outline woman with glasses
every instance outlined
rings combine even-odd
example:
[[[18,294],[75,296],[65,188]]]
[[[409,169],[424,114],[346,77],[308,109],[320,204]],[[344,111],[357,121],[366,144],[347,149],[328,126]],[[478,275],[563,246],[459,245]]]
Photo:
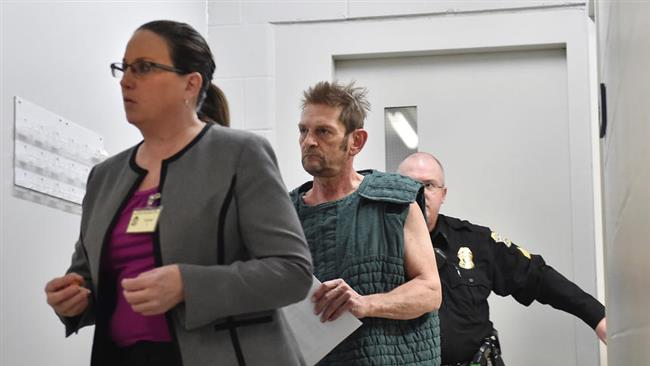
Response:
[[[127,120],[139,129],[143,136],[142,142],[94,167],[89,176],[84,200],[80,234],[67,275],[51,280],[46,286],[47,301],[64,323],[67,336],[87,325],[95,324],[91,365],[185,365],[295,365],[301,362],[292,345],[293,339],[277,312],[278,308],[303,299],[311,284],[311,258],[298,220],[280,176],[273,151],[265,140],[253,134],[219,126],[228,122],[224,96],[211,82],[215,66],[209,47],[203,38],[189,25],[170,21],[155,21],[142,25],[129,40],[122,62],[110,65],[113,75],[119,78]]]

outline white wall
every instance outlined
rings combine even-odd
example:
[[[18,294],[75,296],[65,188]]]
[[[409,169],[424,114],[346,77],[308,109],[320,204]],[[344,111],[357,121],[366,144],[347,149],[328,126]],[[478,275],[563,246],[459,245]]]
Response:
[[[650,61],[650,3],[643,1],[598,1],[596,8],[600,62],[600,80],[607,85],[607,113],[609,122],[606,136],[601,142],[603,161],[604,215],[608,317],[608,356],[610,365],[647,365],[650,359],[650,314],[650,292],[648,288],[650,245],[650,141]]]
[[[85,330],[65,340],[63,327],[45,302],[43,287],[50,278],[61,275],[68,266],[74,243],[79,231],[79,215],[23,199],[13,186],[13,96],[18,95],[72,121],[104,135],[107,150],[111,155],[141,140],[138,131],[127,123],[124,115],[118,81],[110,76],[109,63],[121,60],[126,43],[137,26],[154,19],[173,19],[190,23],[206,35],[206,1],[170,2],[139,1],[123,2],[87,1],[83,2],[45,1],[34,2],[1,1],[0,6],[1,46],[0,67],[1,92],[0,99],[1,136],[0,229],[0,365],[88,365],[93,329]]]

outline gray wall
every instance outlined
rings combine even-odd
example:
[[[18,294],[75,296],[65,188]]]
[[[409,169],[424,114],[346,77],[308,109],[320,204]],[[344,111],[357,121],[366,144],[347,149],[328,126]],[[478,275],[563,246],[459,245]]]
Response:
[[[79,215],[21,198],[13,186],[13,96],[17,95],[104,136],[107,150],[111,155],[138,141],[141,135],[125,121],[118,81],[110,76],[109,63],[121,60],[126,43],[137,26],[149,20],[164,18],[189,22],[205,35],[206,27],[206,2],[158,2],[148,1],[114,2],[96,1],[74,2],[50,1],[24,2],[2,0],[0,4],[1,43],[0,150],[0,214],[0,365],[88,365],[92,328],[65,340],[63,327],[45,302],[44,285],[52,277],[61,275],[67,267],[79,227]]]
[[[650,292],[648,288],[650,247],[650,68],[650,3],[645,1],[599,1],[596,8],[600,62],[600,78],[607,86],[607,101],[609,125],[606,138],[602,140],[605,232],[607,302],[608,306],[608,356],[610,365],[648,365],[650,358],[650,314]]]

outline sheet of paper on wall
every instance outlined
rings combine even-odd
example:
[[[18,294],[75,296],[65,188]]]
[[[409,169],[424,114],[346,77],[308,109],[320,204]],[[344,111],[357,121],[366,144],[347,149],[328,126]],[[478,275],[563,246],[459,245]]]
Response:
[[[92,167],[107,158],[108,154],[104,147],[104,138],[97,133],[81,125],[77,124],[23,98],[14,96],[14,185],[22,189],[81,206],[85,191],[86,182]],[[42,202],[39,198],[36,202]]]
[[[350,312],[346,312],[340,317],[334,321],[320,322],[320,316],[314,314],[314,304],[310,298],[322,283],[314,276],[312,286],[307,297],[302,301],[282,308],[283,313],[295,337],[305,362],[309,366],[314,365],[319,361],[347,337],[363,324],[354,316]]]

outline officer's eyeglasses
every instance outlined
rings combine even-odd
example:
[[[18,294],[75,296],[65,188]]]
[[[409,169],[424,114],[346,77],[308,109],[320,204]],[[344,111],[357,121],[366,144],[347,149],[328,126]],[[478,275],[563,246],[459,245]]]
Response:
[[[155,69],[178,73],[179,74],[187,74],[187,71],[171,66],[149,61],[142,60],[138,60],[130,64],[122,62],[111,63],[110,66],[112,75],[116,78],[121,79],[123,78],[125,72],[130,69],[133,75],[137,78],[141,77],[150,73]]]
[[[425,189],[431,192],[435,192],[435,191],[444,189],[444,185],[438,185],[437,183],[430,181],[426,181],[421,183],[423,184]]]

